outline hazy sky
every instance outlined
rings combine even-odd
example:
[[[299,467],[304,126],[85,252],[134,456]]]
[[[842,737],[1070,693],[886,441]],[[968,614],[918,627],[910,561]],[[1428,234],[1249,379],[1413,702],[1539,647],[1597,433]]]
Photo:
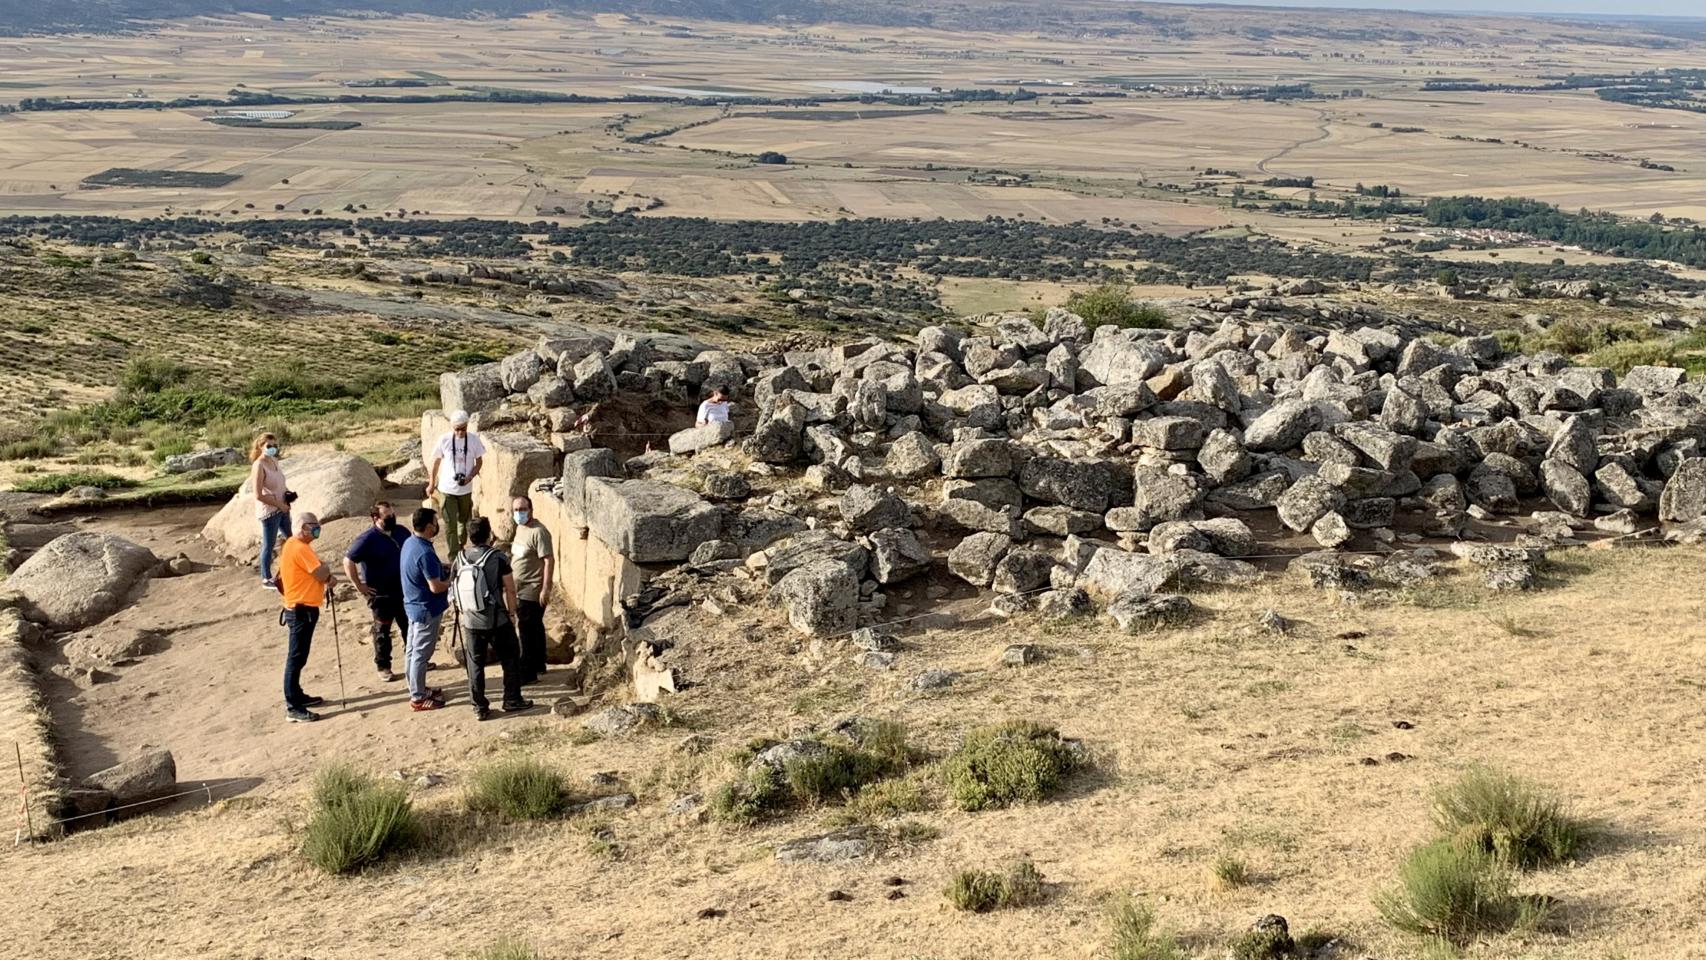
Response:
[[[1241,5],[1327,7],[1344,7],[1425,11],[1476,12],[1523,12],[1527,13],[1657,15],[1664,16],[1706,16],[1706,7],[1697,0],[1483,0],[1479,3],[1469,0],[1285,0],[1281,2],[1257,0],[1211,0],[1217,2]]]

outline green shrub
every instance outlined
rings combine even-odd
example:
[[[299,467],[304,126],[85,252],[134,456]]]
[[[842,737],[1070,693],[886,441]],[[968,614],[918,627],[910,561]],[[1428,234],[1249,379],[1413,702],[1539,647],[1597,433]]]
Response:
[[[1543,331],[1528,338],[1523,346],[1529,351],[1550,350],[1569,356],[1586,354],[1612,344],[1652,340],[1657,337],[1656,332],[1648,325],[1628,321],[1612,322],[1582,318],[1564,318],[1557,321]]]
[[[1298,946],[1284,925],[1276,924],[1268,926],[1258,924],[1256,928],[1247,931],[1232,941],[1229,951],[1230,960],[1280,960],[1297,954]]]
[[[314,780],[313,799],[316,804],[323,807],[341,804],[373,786],[371,778],[357,772],[346,764],[335,764],[322,769]]]
[[[404,342],[403,337],[394,332],[379,330],[368,330],[364,334],[368,340],[383,346],[397,346]]]
[[[868,784],[894,771],[890,762],[873,754],[831,743],[826,753],[799,758],[786,763],[784,778],[790,793],[800,802],[817,803],[838,799],[852,794]]]
[[[1474,765],[1454,783],[1434,793],[1433,820],[1451,842],[1485,852],[1520,870],[1559,863],[1573,857],[1588,835],[1589,825],[1571,814],[1560,799],[1537,784],[1504,772]]]
[[[57,437],[50,435],[36,435],[29,437],[13,440],[0,444],[0,460],[12,460],[43,459],[53,457],[58,454],[60,447]]]
[[[119,489],[136,486],[136,481],[99,471],[74,471],[66,473],[45,474],[14,482],[14,489],[19,492],[58,495],[77,487],[95,487],[105,490]]]
[[[948,900],[959,910],[981,913],[997,909],[1023,907],[1041,901],[1043,876],[1029,860],[1021,860],[1009,867],[1006,873],[969,869],[960,871],[954,875],[944,892]]]
[[[1110,929],[1108,954],[1111,960],[1185,960],[1185,955],[1172,935],[1156,933],[1153,909],[1129,896],[1122,896],[1112,904],[1109,910]]]
[[[494,812],[513,820],[544,820],[561,816],[571,799],[562,774],[532,759],[513,759],[499,762],[475,771],[471,779],[467,799],[469,809],[478,812]]]
[[[737,778],[721,785],[713,794],[710,803],[712,814],[719,820],[743,826],[755,823],[766,813],[785,805],[788,799],[787,789],[780,775],[766,764],[751,764]]]
[[[477,349],[466,348],[453,351],[445,356],[446,370],[453,370],[495,362],[498,358]]]
[[[1133,300],[1126,284],[1110,282],[1085,291],[1076,292],[1069,296],[1065,304],[1066,309],[1081,316],[1091,328],[1108,323],[1124,328],[1167,329],[1170,325],[1166,312],[1154,304]]]
[[[354,396],[355,392],[348,383],[322,378],[311,373],[305,361],[297,358],[254,373],[240,391],[243,397],[273,400],[333,400]]]
[[[904,779],[884,779],[865,785],[845,803],[831,820],[837,825],[873,822],[890,819],[904,814],[920,812],[934,808],[935,804],[917,778],[909,777]]]
[[[329,873],[340,874],[362,870],[389,855],[413,846],[420,838],[420,829],[404,786],[383,784],[340,767],[323,772],[315,787],[315,807],[307,826],[302,853],[312,864]]]
[[[1246,863],[1237,857],[1221,856],[1213,864],[1212,871],[1219,885],[1226,889],[1234,889],[1248,885],[1252,879]]]
[[[1376,898],[1377,910],[1388,923],[1402,931],[1433,937],[1462,946],[1486,934],[1503,932],[1520,924],[1539,920],[1539,905],[1512,895],[1512,876],[1504,864],[1487,851],[1442,840],[1415,849],[1400,867],[1398,887]]]
[[[744,825],[753,823],[766,813],[793,805],[855,800],[866,788],[905,771],[912,755],[903,725],[886,721],[863,721],[845,742],[824,743],[824,751],[787,760],[781,771],[755,760],[758,754],[779,742],[768,738],[754,739],[730,759],[742,770],[737,777],[719,787],[712,797],[710,810],[719,820]],[[884,802],[875,794],[870,802],[873,811]]]
[[[194,371],[188,366],[176,360],[151,353],[132,357],[127,361],[119,378],[118,388],[122,394],[150,394],[181,385],[189,381]]]
[[[473,960],[539,960],[540,955],[531,947],[519,939],[505,936],[470,955]]]
[[[1080,765],[1079,751],[1061,739],[1056,729],[1027,721],[1013,721],[973,731],[962,746],[945,762],[945,774],[950,795],[961,810],[976,811],[1042,800],[1057,791],[1066,777]]]

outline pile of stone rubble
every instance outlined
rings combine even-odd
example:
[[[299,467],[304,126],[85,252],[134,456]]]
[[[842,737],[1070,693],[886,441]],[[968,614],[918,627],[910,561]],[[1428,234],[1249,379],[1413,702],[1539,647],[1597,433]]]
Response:
[[[948,574],[1005,597],[996,608],[1082,612],[1098,599],[1125,625],[1174,615],[1180,602],[1164,591],[1194,583],[1245,583],[1288,565],[1318,585],[1411,584],[1430,576],[1447,551],[1484,568],[1493,588],[1526,588],[1544,548],[1699,519],[1706,510],[1706,390],[1678,369],[1637,366],[1622,378],[1551,354],[1506,355],[1494,337],[1412,336],[1389,327],[1324,328],[1246,318],[1187,330],[1088,329],[1081,317],[1056,309],[1040,324],[1019,316],[999,319],[978,336],[939,326],[920,329],[913,343],[866,341],[768,356],[715,350],[667,359],[639,338],[551,340],[495,364],[444,376],[446,408],[522,412],[567,455],[556,493],[583,510],[591,530],[641,564],[680,564],[761,584],[803,633],[835,636],[882,618],[884,589],[915,577]],[[570,430],[578,412],[620,394],[690,405],[715,386],[730,392],[736,422],[680,431],[661,449],[624,461]],[[662,481],[686,460],[692,483]]]

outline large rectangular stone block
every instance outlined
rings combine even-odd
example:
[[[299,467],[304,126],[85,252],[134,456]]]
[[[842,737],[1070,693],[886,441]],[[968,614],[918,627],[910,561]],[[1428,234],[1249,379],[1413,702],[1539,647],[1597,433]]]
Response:
[[[586,519],[594,534],[635,563],[672,562],[685,560],[701,542],[719,537],[721,513],[691,491],[665,482],[646,480],[617,481],[605,478],[590,478],[585,485]]]

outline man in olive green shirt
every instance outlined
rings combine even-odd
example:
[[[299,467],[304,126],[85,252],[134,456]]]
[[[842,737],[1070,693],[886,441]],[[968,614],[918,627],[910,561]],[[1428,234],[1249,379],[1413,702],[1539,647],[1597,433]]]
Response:
[[[516,528],[510,551],[518,603],[519,662],[523,684],[535,682],[546,672],[545,650],[546,638],[542,616],[551,596],[554,567],[554,554],[550,532],[533,517],[531,499],[525,496],[517,496],[512,502],[512,513]]]

